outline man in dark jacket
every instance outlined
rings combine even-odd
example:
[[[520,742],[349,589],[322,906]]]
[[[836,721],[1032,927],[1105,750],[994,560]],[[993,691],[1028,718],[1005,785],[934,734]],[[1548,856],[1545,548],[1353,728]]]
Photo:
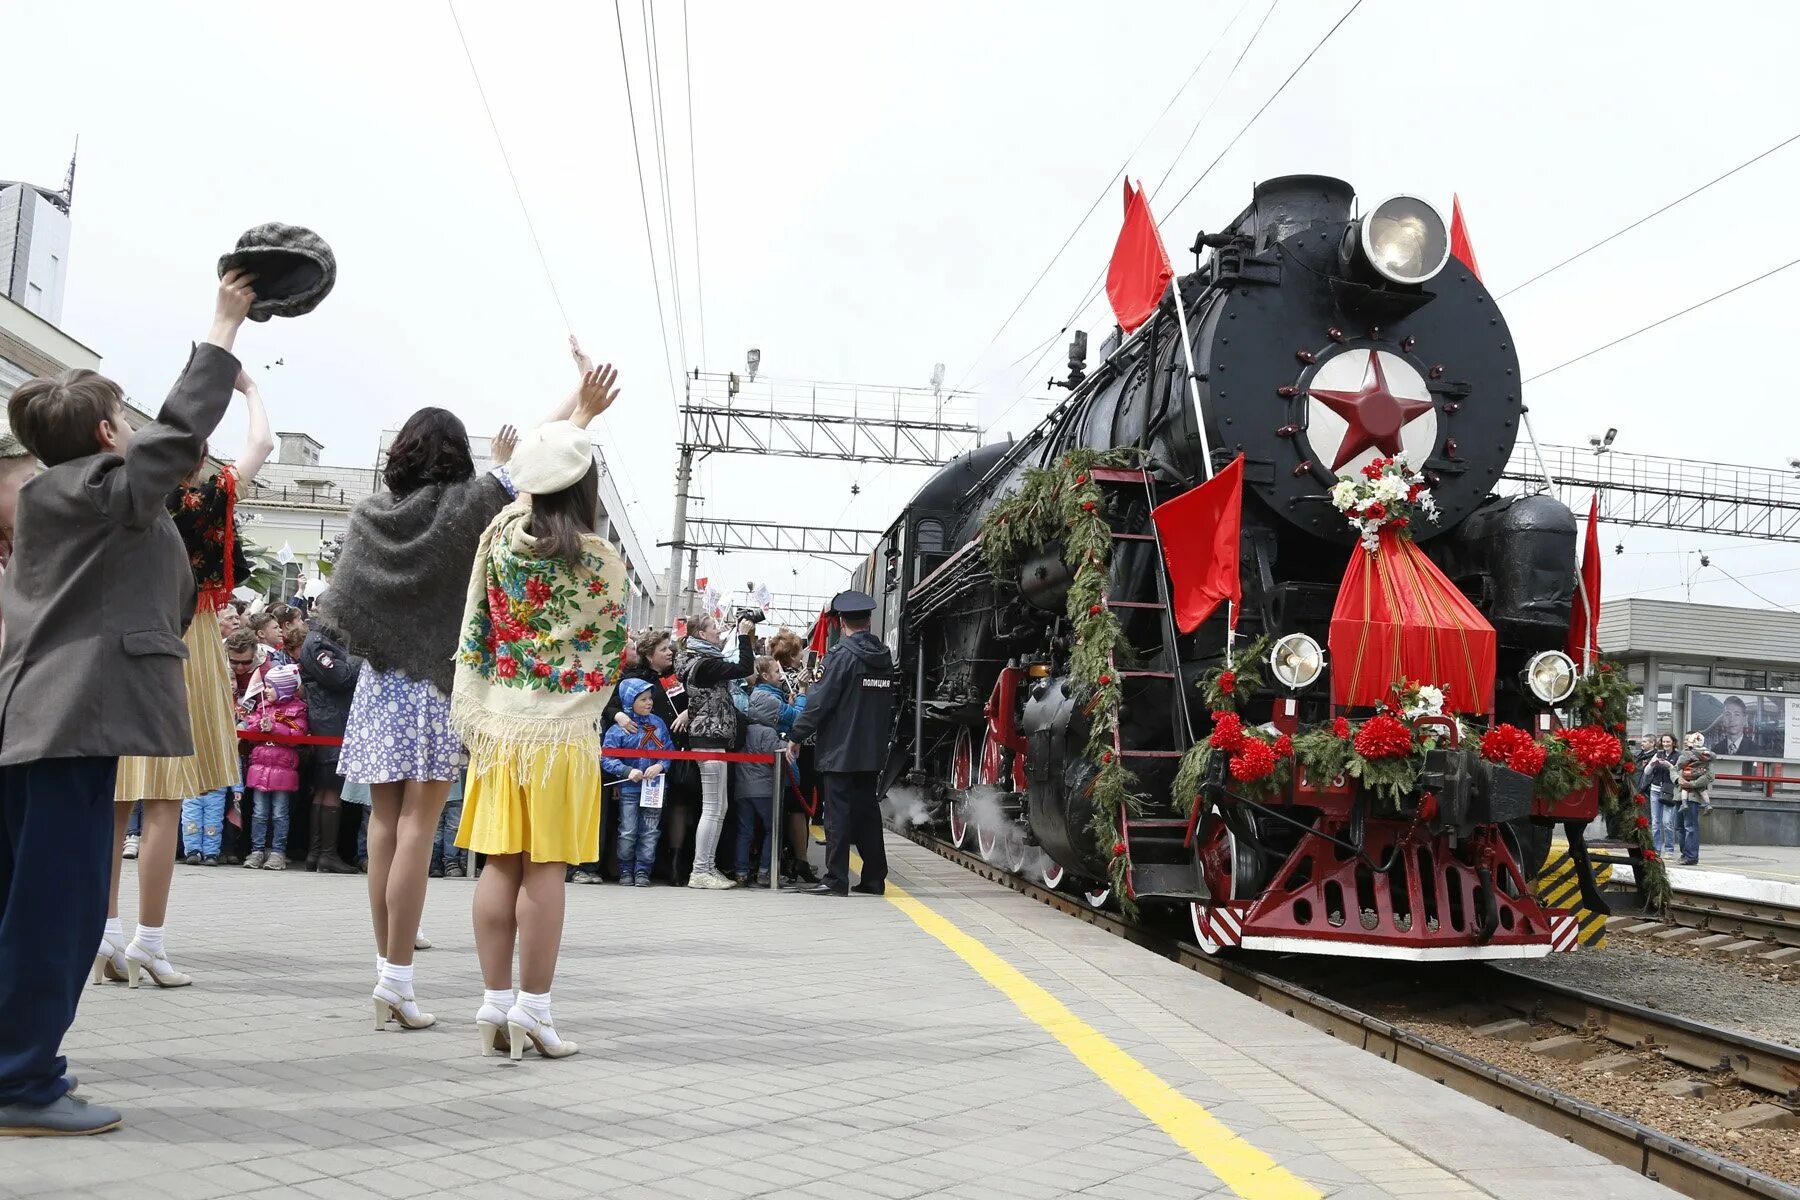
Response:
[[[315,736],[342,738],[363,660],[349,654],[340,637],[316,620],[311,622],[300,652],[300,668],[305,685],[310,731]],[[312,772],[313,794],[311,837],[306,869],[327,873],[355,874],[356,868],[340,856],[339,841],[343,777],[339,770],[339,745],[313,746]]]
[[[0,671],[0,1132],[20,1136],[93,1134],[119,1126],[120,1113],[75,1097],[58,1047],[71,1023],[104,929],[112,860],[113,790],[120,756],[179,757],[194,753],[183,668],[188,652],[182,636],[194,613],[197,590],[187,551],[165,507],[165,497],[189,475],[228,407],[237,381],[248,385],[230,348],[254,298],[249,279],[233,271],[220,282],[211,334],[197,346],[156,419],[134,434],[125,416],[122,388],[88,369],[25,382],[12,393],[7,410],[13,432],[46,469],[20,490],[13,557],[5,577],[3,604],[7,625]]]
[[[826,656],[822,678],[808,693],[807,705],[791,731],[790,757],[797,757],[798,744],[817,733],[816,764],[822,781],[827,839],[827,870],[820,884],[806,890],[809,894],[844,896],[851,891],[878,896],[884,892],[887,866],[877,787],[892,736],[892,718],[896,687],[895,665],[889,649],[869,629],[875,601],[864,593],[849,591],[834,596],[831,610],[841,624],[842,638]],[[848,881],[850,843],[864,859],[861,880],[852,890]]]

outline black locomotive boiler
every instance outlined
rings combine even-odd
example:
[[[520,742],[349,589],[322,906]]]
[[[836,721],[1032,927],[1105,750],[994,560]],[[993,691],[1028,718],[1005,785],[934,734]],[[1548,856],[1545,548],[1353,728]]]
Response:
[[[1071,576],[1055,543],[998,577],[975,544],[985,516],[1035,467],[1077,450],[1135,449],[1134,467],[1100,471],[1114,543],[1106,592],[1136,657],[1122,684],[1117,743],[1136,779],[1137,809],[1124,823],[1134,903],[1183,907],[1201,944],[1401,958],[1529,957],[1574,945],[1574,917],[1540,907],[1527,885],[1551,823],[1593,817],[1592,790],[1549,805],[1495,786],[1487,796],[1478,762],[1434,781],[1428,829],[1417,806],[1376,806],[1354,781],[1296,779],[1275,803],[1249,804],[1216,778],[1190,820],[1170,794],[1181,757],[1211,719],[1198,685],[1226,652],[1223,613],[1184,636],[1175,629],[1150,509],[1190,489],[1240,453],[1245,457],[1238,647],[1262,635],[1320,648],[1356,534],[1328,497],[1336,481],[1380,456],[1404,455],[1430,485],[1439,519],[1415,531],[1418,544],[1496,630],[1497,654],[1492,720],[1547,731],[1577,674],[1566,655],[1575,569],[1576,521],[1552,496],[1501,497],[1495,489],[1521,430],[1523,400],[1517,355],[1503,313],[1477,276],[1450,256],[1446,223],[1428,203],[1401,195],[1358,214],[1352,187],[1331,177],[1291,176],[1265,182],[1230,224],[1195,241],[1198,269],[1177,279],[1150,320],[1128,337],[1111,336],[1090,375],[1072,353],[1069,397],[1023,439],[980,447],[943,468],[917,492],[852,582],[878,599],[875,628],[895,652],[904,692],[886,784],[919,787],[952,838],[1015,870],[1032,862],[1048,882],[1108,902],[1109,850],[1095,842],[1086,696],[1068,670],[1076,633],[1064,607]],[[1313,679],[1248,698],[1245,719],[1288,732],[1333,720],[1329,663]],[[1198,395],[1191,387],[1176,304],[1184,305]]]

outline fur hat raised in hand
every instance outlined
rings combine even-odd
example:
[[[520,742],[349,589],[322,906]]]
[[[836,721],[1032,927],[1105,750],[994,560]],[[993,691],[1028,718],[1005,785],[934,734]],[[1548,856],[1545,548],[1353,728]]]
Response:
[[[562,491],[579,482],[593,465],[593,446],[585,430],[566,420],[542,425],[523,434],[506,468],[518,492],[534,495],[546,495]]]
[[[221,278],[230,270],[240,268],[257,275],[252,287],[257,297],[248,311],[249,319],[261,322],[275,316],[298,316],[313,310],[334,287],[336,273],[335,256],[325,241],[312,230],[273,222],[260,225],[242,234],[235,249],[218,260],[218,273]]]

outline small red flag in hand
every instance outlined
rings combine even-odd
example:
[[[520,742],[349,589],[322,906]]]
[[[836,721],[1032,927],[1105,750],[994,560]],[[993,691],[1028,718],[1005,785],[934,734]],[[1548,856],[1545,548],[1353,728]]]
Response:
[[[1465,266],[1477,280],[1481,280],[1481,272],[1475,255],[1461,208],[1459,196],[1453,194],[1453,209],[1450,234],[1451,255]]]
[[[1129,335],[1146,321],[1160,302],[1174,273],[1141,187],[1135,187],[1128,178],[1125,183],[1125,212],[1124,221],[1109,265],[1106,286],[1109,300],[1122,329]]]
[[[1152,510],[1169,574],[1177,628],[1183,633],[1190,633],[1210,617],[1222,600],[1241,601],[1239,558],[1242,499],[1243,454],[1239,455],[1212,479]]]
[[[817,655],[824,655],[829,647],[830,623],[829,608],[820,612],[811,633],[808,647],[809,651]]]

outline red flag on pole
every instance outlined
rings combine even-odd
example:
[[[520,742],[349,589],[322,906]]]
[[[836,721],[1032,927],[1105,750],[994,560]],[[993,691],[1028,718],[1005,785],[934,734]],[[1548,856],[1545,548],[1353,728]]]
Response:
[[[1192,632],[1211,615],[1222,600],[1241,601],[1239,560],[1242,496],[1243,457],[1242,453],[1210,480],[1152,510],[1170,580],[1177,627],[1184,633]]]
[[[1453,193],[1453,209],[1450,234],[1451,254],[1460,262],[1480,281],[1481,274],[1460,205],[1460,198]]]
[[[1128,178],[1125,183],[1125,208],[1124,221],[1110,261],[1106,285],[1109,300],[1122,329],[1129,335],[1145,322],[1160,302],[1174,273],[1141,187],[1135,187]]]
[[[811,633],[808,649],[814,654],[823,656],[829,647],[830,623],[829,608],[822,610],[817,619]]]
[[[1599,658],[1598,629],[1601,588],[1601,551],[1598,530],[1598,496],[1596,491],[1591,501],[1581,562],[1576,579],[1576,594],[1572,608],[1567,653],[1583,671]]]

